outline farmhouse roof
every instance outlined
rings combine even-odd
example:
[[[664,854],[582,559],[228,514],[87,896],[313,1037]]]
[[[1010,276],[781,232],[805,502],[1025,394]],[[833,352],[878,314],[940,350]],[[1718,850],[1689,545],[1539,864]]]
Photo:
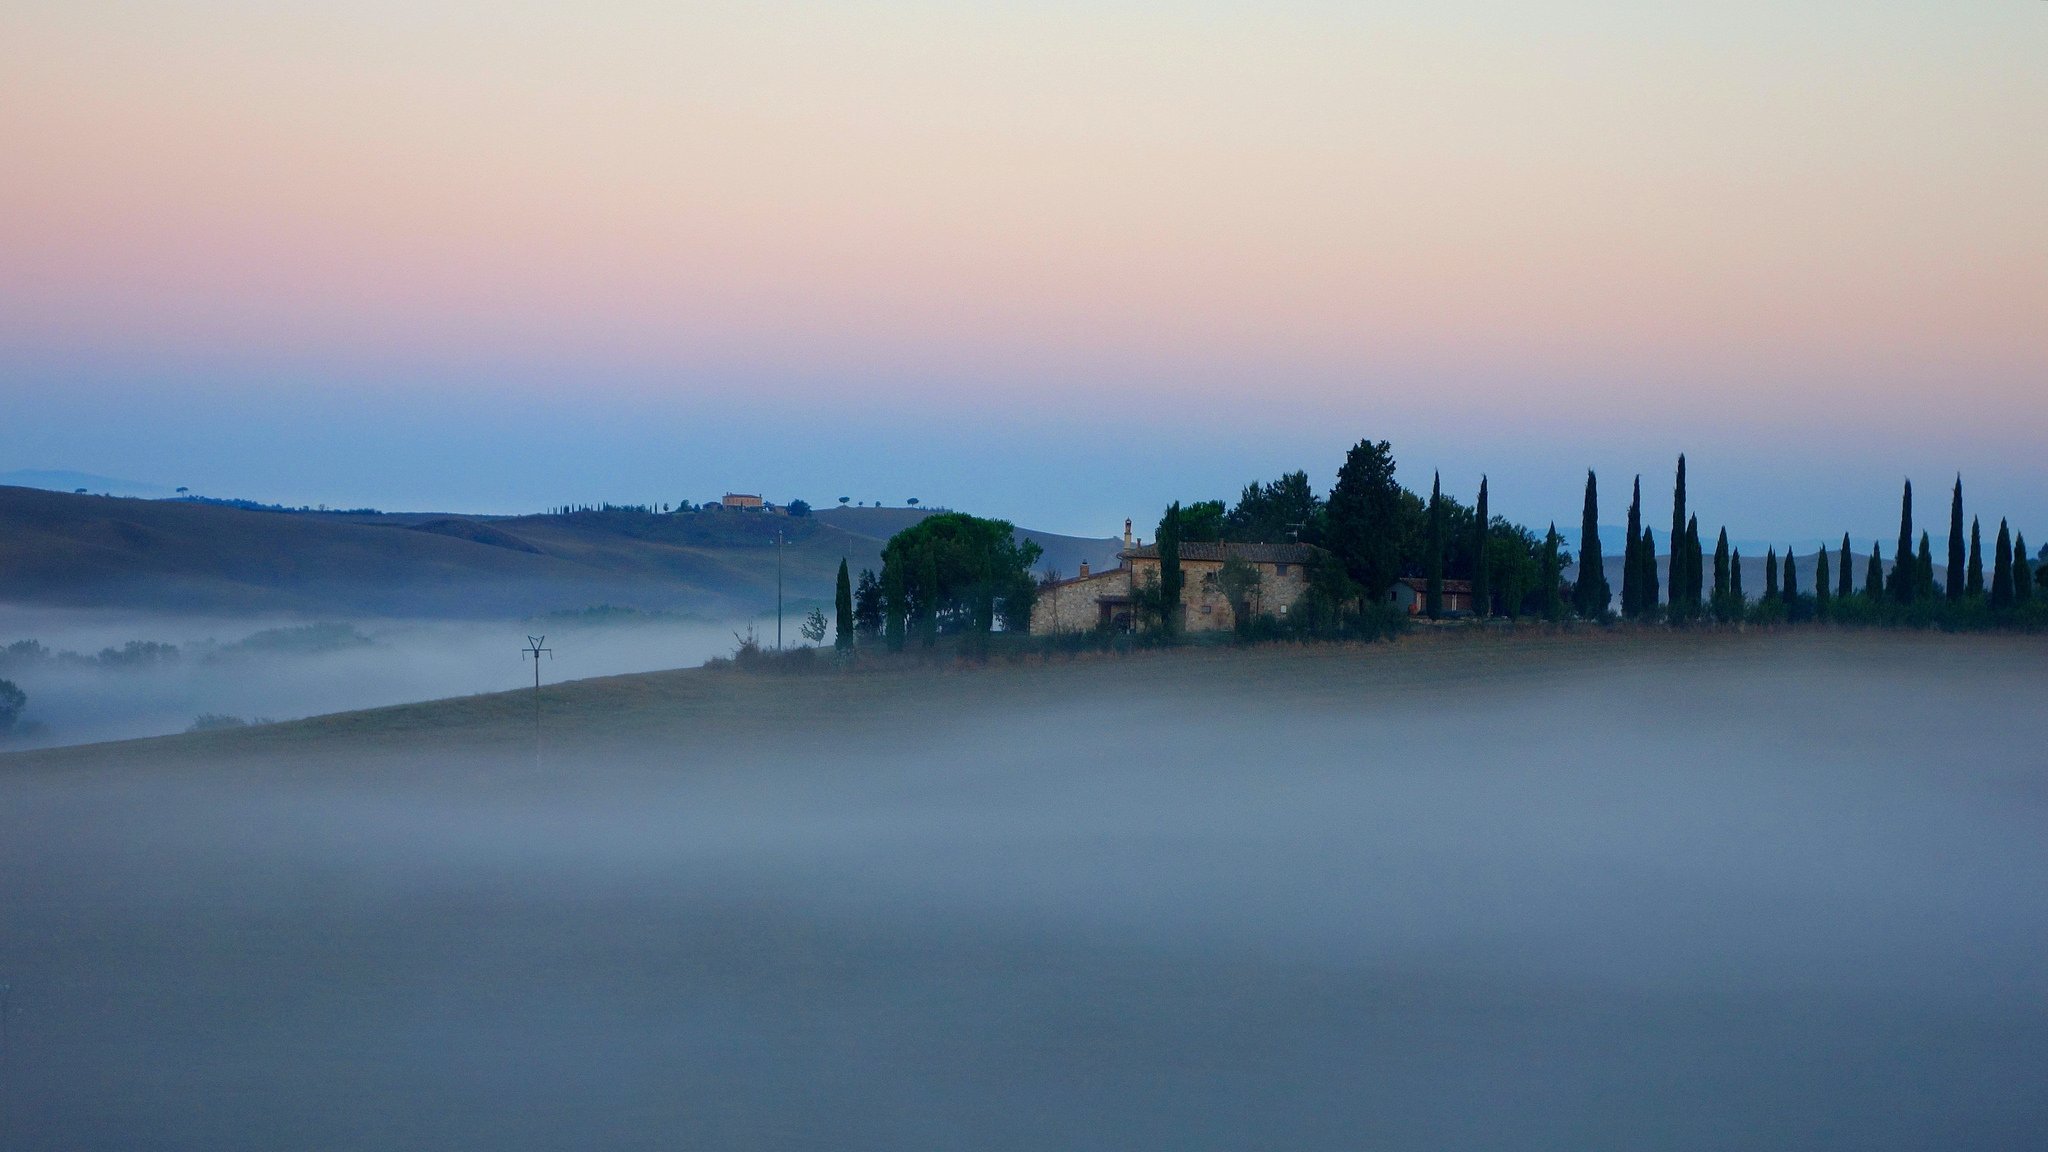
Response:
[[[1298,543],[1276,544],[1229,542],[1183,542],[1180,546],[1180,558],[1184,561],[1204,561],[1221,562],[1233,557],[1252,563],[1309,563],[1318,551],[1313,546]],[[1126,550],[1119,555],[1125,558],[1155,560],[1160,556],[1155,542]]]

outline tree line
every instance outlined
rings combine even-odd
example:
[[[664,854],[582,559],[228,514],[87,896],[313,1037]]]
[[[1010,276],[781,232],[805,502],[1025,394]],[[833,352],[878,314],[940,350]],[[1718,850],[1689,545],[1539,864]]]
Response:
[[[1236,500],[1175,501],[1163,511],[1154,535],[1161,563],[1158,583],[1132,590],[1140,615],[1157,635],[1172,639],[1184,579],[1178,557],[1186,544],[1216,542],[1312,545],[1305,592],[1284,621],[1250,619],[1228,563],[1216,577],[1244,629],[1279,635],[1334,637],[1385,634],[1400,621],[1388,593],[1404,577],[1421,584],[1424,615],[1443,618],[1447,583],[1467,582],[1474,616],[1648,623],[1833,621],[1924,626],[2048,625],[2048,547],[2030,557],[2024,537],[2001,520],[1987,559],[1978,520],[1965,521],[1961,478],[1952,492],[1945,578],[1937,582],[1929,533],[1915,533],[1911,482],[1903,490],[1899,536],[1888,567],[1875,541],[1859,568],[1846,533],[1837,552],[1819,546],[1807,573],[1792,549],[1767,551],[1760,596],[1745,590],[1744,557],[1721,525],[1709,560],[1698,517],[1688,503],[1686,457],[1677,459],[1670,519],[1662,542],[1644,514],[1641,476],[1631,483],[1618,591],[1610,585],[1600,532],[1599,477],[1587,472],[1576,551],[1551,521],[1541,532],[1490,512],[1490,478],[1481,475],[1471,504],[1444,490],[1441,474],[1432,475],[1426,494],[1403,485],[1390,442],[1361,440],[1348,451],[1328,494],[1318,494],[1304,470],[1246,484]],[[876,640],[893,650],[934,646],[939,635],[957,633],[983,645],[992,630],[1027,631],[1037,588],[1030,571],[1041,553],[1036,543],[1016,540],[1010,522],[944,512],[895,535],[884,549],[882,572],[863,570],[855,582],[842,562],[835,593],[839,645]]]
[[[2048,547],[2030,557],[2024,537],[2001,519],[1989,560],[1984,559],[1981,524],[1964,518],[1961,477],[1952,492],[1946,577],[1937,588],[1930,535],[1914,535],[1911,483],[1904,485],[1899,538],[1887,568],[1880,543],[1871,543],[1859,583],[1849,536],[1833,554],[1822,544],[1805,574],[1793,549],[1767,551],[1761,596],[1744,591],[1743,557],[1720,526],[1710,562],[1698,517],[1688,504],[1686,457],[1677,457],[1670,517],[1662,541],[1644,513],[1641,476],[1631,484],[1617,600],[1603,553],[1598,475],[1587,471],[1576,554],[1567,551],[1553,521],[1542,533],[1489,513],[1490,483],[1482,474],[1471,506],[1444,491],[1440,474],[1432,476],[1426,495],[1400,484],[1391,444],[1364,440],[1350,449],[1328,496],[1317,496],[1304,471],[1245,486],[1234,507],[1217,500],[1170,504],[1156,530],[1163,577],[1156,596],[1170,604],[1178,598],[1178,545],[1193,541],[1298,542],[1317,546],[1320,554],[1301,605],[1290,617],[1290,631],[1340,633],[1379,628],[1388,591],[1403,577],[1422,582],[1424,615],[1443,617],[1446,581],[1469,581],[1474,615],[1672,623],[1837,621],[1846,623],[1975,626],[2048,624]]]

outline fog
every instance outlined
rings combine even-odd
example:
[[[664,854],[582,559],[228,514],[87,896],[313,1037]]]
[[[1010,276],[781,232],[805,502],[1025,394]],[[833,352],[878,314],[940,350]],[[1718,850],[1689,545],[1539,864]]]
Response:
[[[51,746],[183,732],[202,716],[276,720],[513,688],[532,682],[532,662],[520,654],[528,634],[545,634],[552,649],[541,670],[546,682],[696,665],[713,655],[730,654],[749,621],[718,622],[631,613],[570,615],[527,621],[454,621],[329,617],[313,623],[299,618],[190,616],[110,610],[72,610],[0,606],[0,676],[21,686],[29,700],[17,729],[0,736],[0,749]],[[5,650],[23,641],[37,641],[49,655],[30,658]],[[109,648],[134,654],[133,659],[96,658]],[[794,619],[785,623],[792,641],[796,635]],[[167,644],[175,654],[146,646]],[[762,631],[773,636],[772,616]]]
[[[1903,659],[1824,660],[1795,648],[1749,661],[1471,681],[1364,696],[1306,685],[1163,685],[1159,664],[1133,669],[1123,689],[1018,707],[1000,695],[864,727],[821,722],[771,739],[698,736],[532,764],[434,756],[140,770],[110,766],[0,773],[0,979],[12,984],[3,1147],[152,1148],[1428,1149],[2037,1148],[2048,1129],[2048,775],[2039,650],[1920,668]]]

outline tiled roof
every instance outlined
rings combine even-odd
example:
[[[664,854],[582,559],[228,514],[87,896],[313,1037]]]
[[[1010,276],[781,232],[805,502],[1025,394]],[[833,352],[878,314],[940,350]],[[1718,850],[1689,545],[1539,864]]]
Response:
[[[1183,542],[1180,546],[1180,558],[1185,561],[1206,561],[1219,562],[1234,557],[1253,563],[1310,563],[1318,551],[1314,546],[1296,543],[1276,544],[1225,542]],[[1158,560],[1158,547],[1155,543],[1131,548],[1119,554],[1124,558]]]

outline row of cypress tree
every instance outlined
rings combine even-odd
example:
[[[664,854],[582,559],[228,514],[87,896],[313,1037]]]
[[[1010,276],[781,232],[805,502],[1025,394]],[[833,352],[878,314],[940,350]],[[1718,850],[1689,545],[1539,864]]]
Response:
[[[1730,547],[1726,527],[1721,528],[1714,555],[1712,597],[1705,595],[1705,566],[1697,519],[1688,513],[1685,456],[1677,464],[1670,535],[1670,561],[1660,578],[1656,536],[1643,521],[1640,476],[1635,481],[1627,519],[1620,614],[1631,621],[1661,618],[1680,623],[1705,617],[1734,621],[1754,614],[1795,619],[1829,615],[1832,603],[1848,604],[1856,594],[1850,538],[1845,534],[1835,558],[1824,545],[1816,551],[1814,581],[1806,592],[1791,549],[1781,559],[1774,547],[1766,555],[1763,597],[1752,607],[1743,589],[1741,551]],[[2029,555],[2025,539],[2001,519],[1987,589],[1980,523],[1972,517],[1965,542],[1962,482],[1958,475],[1952,494],[1947,572],[1940,588],[1936,585],[1931,538],[1924,530],[1914,539],[1912,482],[1906,481],[1902,494],[1899,536],[1889,571],[1883,565],[1880,545],[1872,542],[1861,590],[1862,602],[1908,607],[1981,602],[1995,613],[2029,605],[2038,591],[2048,596],[2048,572]],[[1573,609],[1583,618],[1607,616],[1612,600],[1601,553],[1597,475],[1588,471],[1582,517],[1579,581],[1573,596]]]

